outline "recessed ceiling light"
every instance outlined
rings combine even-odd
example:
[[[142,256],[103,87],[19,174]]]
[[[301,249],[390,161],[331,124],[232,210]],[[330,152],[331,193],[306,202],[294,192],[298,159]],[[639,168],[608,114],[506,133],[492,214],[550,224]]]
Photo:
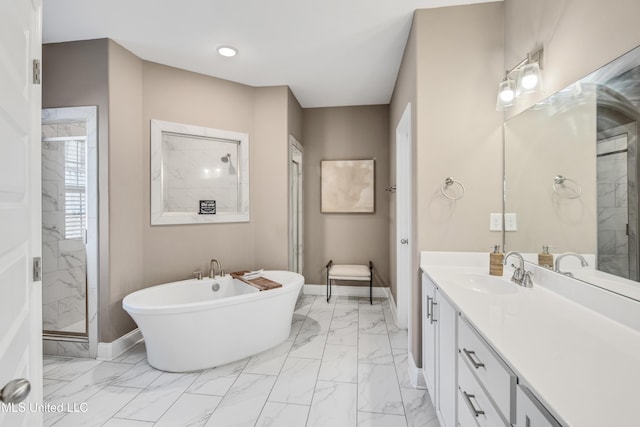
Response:
[[[218,53],[223,56],[228,57],[232,57],[236,55],[238,50],[233,47],[229,46],[221,46],[217,48]]]

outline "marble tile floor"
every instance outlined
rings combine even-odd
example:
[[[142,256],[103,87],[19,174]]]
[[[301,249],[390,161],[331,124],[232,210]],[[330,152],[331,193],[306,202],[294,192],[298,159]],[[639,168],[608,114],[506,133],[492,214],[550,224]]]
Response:
[[[426,390],[413,389],[407,375],[407,331],[396,328],[387,299],[375,299],[372,306],[366,298],[334,297],[329,304],[324,297],[303,295],[298,300],[289,339],[279,346],[249,358],[212,369],[181,374],[157,371],[147,364],[144,343],[140,343],[130,350],[112,361],[102,362],[91,359],[44,356],[44,393],[46,402],[63,407],[67,412],[46,412],[44,426],[105,426],[110,427],[177,426],[239,427],[243,426],[326,427],[440,427]]]

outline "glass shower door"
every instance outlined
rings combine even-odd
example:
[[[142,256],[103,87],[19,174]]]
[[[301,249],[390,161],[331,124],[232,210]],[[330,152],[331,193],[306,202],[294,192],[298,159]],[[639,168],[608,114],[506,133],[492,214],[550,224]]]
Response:
[[[42,155],[43,275],[43,328],[45,335],[87,336],[87,256],[86,247],[87,211],[87,170],[86,166],[87,152],[86,142],[87,138],[86,122],[62,122],[43,124]]]

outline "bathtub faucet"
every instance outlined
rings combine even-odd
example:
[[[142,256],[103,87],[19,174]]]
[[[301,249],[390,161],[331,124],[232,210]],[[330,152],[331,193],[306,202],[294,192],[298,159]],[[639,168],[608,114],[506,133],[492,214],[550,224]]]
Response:
[[[210,264],[209,275],[210,279],[215,277],[215,267],[217,264],[218,271],[221,276],[224,276],[225,274],[220,262],[216,259],[211,259]]]

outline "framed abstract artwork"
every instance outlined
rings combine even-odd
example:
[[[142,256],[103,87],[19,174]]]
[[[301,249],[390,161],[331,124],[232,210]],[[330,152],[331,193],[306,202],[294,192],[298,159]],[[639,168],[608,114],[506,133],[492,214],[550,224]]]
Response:
[[[321,164],[321,213],[374,213],[375,209],[375,160],[323,160]]]

